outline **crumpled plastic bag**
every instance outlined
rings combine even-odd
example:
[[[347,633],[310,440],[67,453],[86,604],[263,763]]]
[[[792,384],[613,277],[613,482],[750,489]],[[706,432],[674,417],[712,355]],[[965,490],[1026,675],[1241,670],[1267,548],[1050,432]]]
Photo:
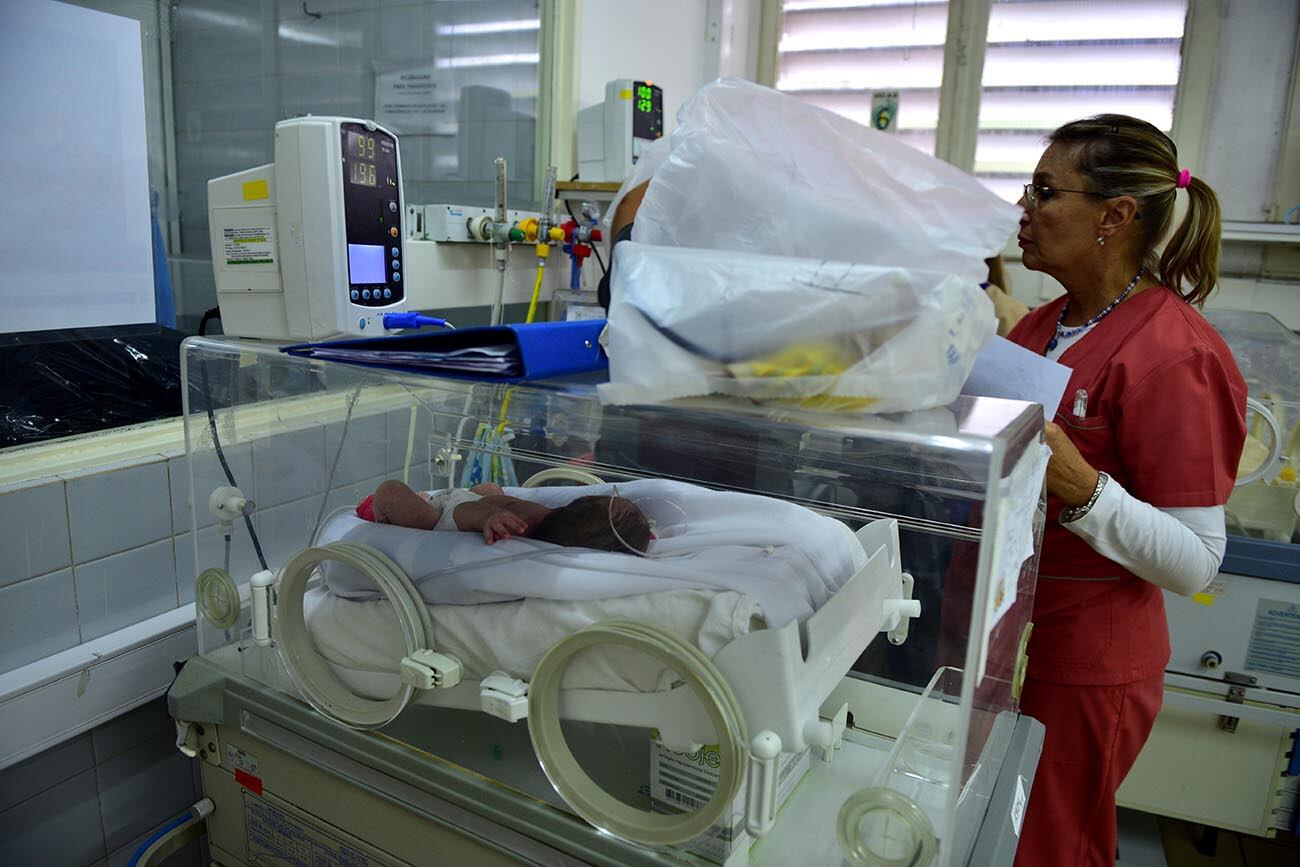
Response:
[[[654,247],[627,241],[620,245],[605,347],[610,357],[610,382],[599,387],[602,402],[617,404],[660,401],[716,393],[762,400],[795,400],[815,408],[891,412],[940,406],[954,399],[969,372],[969,362],[996,327],[991,303],[977,285],[943,272],[694,249]]]
[[[651,181],[636,216],[631,240],[646,247],[633,253],[627,244],[619,244],[606,343],[611,359],[610,384],[600,390],[606,402],[625,403],[665,399],[668,394],[696,394],[704,386],[757,399],[829,395],[867,399],[874,411],[921,409],[949,402],[956,396],[983,341],[995,328],[991,304],[981,303],[986,258],[999,253],[1017,225],[1021,210],[1000,200],[974,178],[887,135],[775,91],[748,82],[724,79],[705,87],[682,107],[674,133],[645,149],[619,196],[647,179]],[[834,268],[852,264],[928,274],[882,280],[854,271],[855,289],[849,293],[826,278]],[[660,321],[669,299],[689,299],[692,323]],[[720,255],[692,262],[671,255],[682,248],[710,249]],[[673,356],[684,381],[668,384],[662,358]],[[899,377],[897,387],[878,381],[867,388],[865,375]],[[852,316],[838,302],[856,295]],[[925,345],[902,347],[907,340],[923,340]]]

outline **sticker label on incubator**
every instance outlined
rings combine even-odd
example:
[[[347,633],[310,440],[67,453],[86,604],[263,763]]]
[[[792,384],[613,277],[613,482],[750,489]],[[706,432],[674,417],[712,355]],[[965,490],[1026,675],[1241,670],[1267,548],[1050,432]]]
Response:
[[[1027,803],[1027,798],[1024,786],[1025,780],[1023,776],[1017,775],[1016,786],[1010,813],[1013,830],[1018,838],[1021,834],[1021,829]]]
[[[245,827],[248,849],[248,862],[255,867],[388,867],[388,863],[376,860],[346,841],[262,800],[245,795],[244,806]]]
[[[241,770],[254,776],[261,777],[260,764],[257,758],[251,754],[246,752],[231,744],[226,744],[225,748],[227,764],[233,769]]]
[[[240,265],[273,264],[275,260],[275,243],[273,226],[257,226],[225,227],[223,231],[224,256],[227,265]]]
[[[1249,670],[1272,673],[1292,677],[1300,677],[1300,605],[1280,600],[1261,599],[1258,603],[1254,626],[1250,639],[1245,666]]]

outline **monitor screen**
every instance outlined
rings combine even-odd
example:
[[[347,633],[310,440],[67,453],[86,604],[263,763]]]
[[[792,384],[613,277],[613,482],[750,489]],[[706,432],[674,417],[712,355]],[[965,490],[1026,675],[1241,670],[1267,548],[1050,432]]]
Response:
[[[386,284],[385,247],[377,245],[348,244],[348,256],[350,283],[354,285],[367,284]]]

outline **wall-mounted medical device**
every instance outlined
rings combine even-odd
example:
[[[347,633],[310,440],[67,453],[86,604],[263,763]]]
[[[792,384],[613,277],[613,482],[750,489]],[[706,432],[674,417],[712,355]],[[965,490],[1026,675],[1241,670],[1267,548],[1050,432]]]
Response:
[[[661,88],[651,82],[631,79],[617,79],[607,83],[604,102],[581,110],[578,119],[579,176],[584,181],[605,181],[620,182],[630,175],[643,147],[663,135],[663,100]]]
[[[407,310],[404,215],[400,156],[396,136],[371,121],[333,117],[303,117],[282,121],[275,126],[275,162],[208,181],[208,204],[212,260],[224,334],[233,336],[314,341],[331,335],[383,333],[383,314]]]

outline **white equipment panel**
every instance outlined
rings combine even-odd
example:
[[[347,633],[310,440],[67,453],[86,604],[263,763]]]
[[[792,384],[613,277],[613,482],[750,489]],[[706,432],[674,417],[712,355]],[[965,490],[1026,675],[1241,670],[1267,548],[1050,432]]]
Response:
[[[402,183],[397,137],[370,121],[332,117],[304,117],[281,121],[275,127],[275,162],[208,181],[210,244],[223,329],[230,336],[316,341],[333,335],[383,333],[382,314],[406,310]]]

